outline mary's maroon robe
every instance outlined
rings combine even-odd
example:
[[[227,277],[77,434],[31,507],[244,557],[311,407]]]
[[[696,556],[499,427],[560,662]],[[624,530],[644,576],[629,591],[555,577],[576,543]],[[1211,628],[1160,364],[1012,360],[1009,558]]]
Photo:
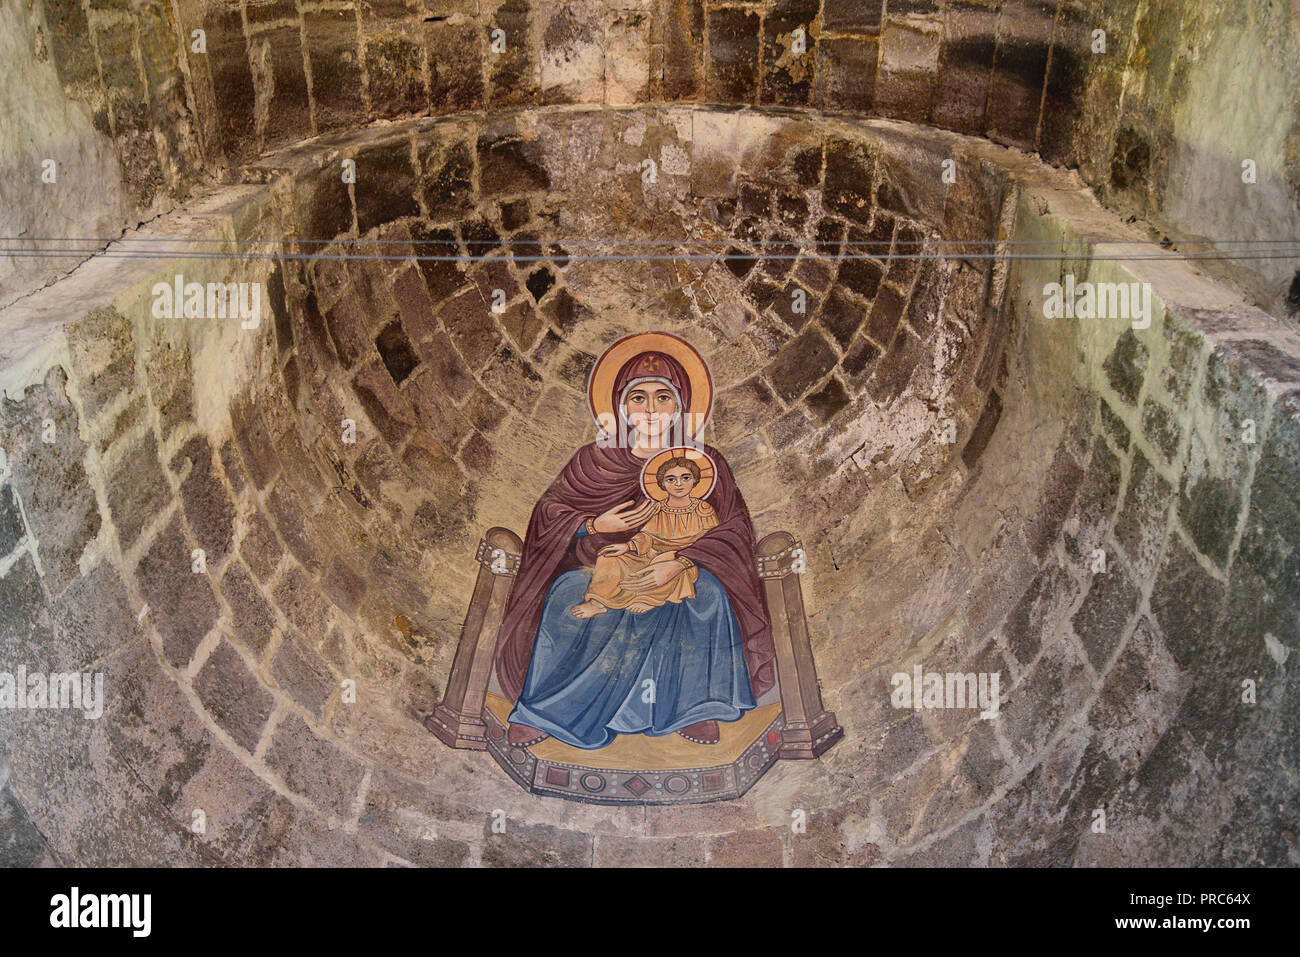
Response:
[[[498,638],[496,664],[500,684],[512,701],[518,698],[526,677],[547,591],[557,576],[573,568],[593,566],[600,547],[629,540],[637,528],[618,533],[598,533],[574,538],[585,522],[624,502],[644,503],[640,477],[645,461],[623,447],[602,448],[594,443],[581,447],[534,507],[525,537],[521,565],[508,600]],[[755,700],[775,685],[775,655],[767,607],[755,566],[755,534],[748,510],[725,460],[716,449],[701,446],[716,465],[715,483],[708,500],[718,514],[718,524],[694,543],[678,552],[714,575],[724,587],[743,636],[743,649]]]

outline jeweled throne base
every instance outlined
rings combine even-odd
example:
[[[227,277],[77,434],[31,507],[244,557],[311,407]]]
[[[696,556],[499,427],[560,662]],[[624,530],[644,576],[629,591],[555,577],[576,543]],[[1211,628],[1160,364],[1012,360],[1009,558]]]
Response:
[[[810,645],[797,567],[803,554],[797,541],[785,531],[767,535],[757,546],[757,565],[771,616],[779,686],[759,701],[759,706],[738,721],[720,724],[722,739],[715,745],[699,745],[678,736],[621,735],[607,747],[591,751],[573,748],[551,738],[525,749],[509,745],[505,733],[511,702],[497,692],[493,672],[497,635],[523,547],[518,535],[499,526],[488,531],[476,550],[479,570],[443,701],[425,720],[426,727],[450,747],[488,751],[509,776],[530,792],[589,803],[608,804],[678,804],[728,800],[744,794],[778,759],[816,759],[844,736],[833,714],[823,708]]]

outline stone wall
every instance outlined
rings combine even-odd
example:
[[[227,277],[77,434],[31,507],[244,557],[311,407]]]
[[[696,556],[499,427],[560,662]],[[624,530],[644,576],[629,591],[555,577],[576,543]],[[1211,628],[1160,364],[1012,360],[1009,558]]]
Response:
[[[1294,864],[1295,683],[1285,664],[1297,645],[1294,489],[1288,488],[1299,419],[1300,341],[1180,264],[1110,261],[1123,246],[1087,241],[1088,254],[1013,264],[1007,296],[1017,322],[1001,417],[978,472],[951,498],[918,570],[868,612],[885,654],[846,710],[876,711],[865,763],[877,794],[847,804],[822,818],[832,841],[861,826],[891,863],[987,865],[1138,865],[1156,859],[1180,866]],[[919,663],[938,671],[1002,671],[1009,698],[998,720],[957,722],[891,710],[880,699],[889,676]],[[1088,236],[1122,242],[1137,235],[1098,220],[1089,202],[1032,174],[1022,179],[1016,238],[1074,244]],[[1044,285],[1071,273],[1082,281],[1151,282],[1156,296],[1151,327],[1137,330],[1125,321],[1044,318]],[[1106,814],[1104,834],[1092,830],[1099,812]],[[898,753],[913,758],[900,775]]]
[[[269,149],[394,118],[573,103],[611,105],[681,101],[818,110],[893,118],[985,137],[1078,170],[1104,201],[1122,213],[1138,215],[1175,241],[1241,241],[1294,237],[1300,227],[1300,159],[1296,59],[1300,13],[1285,4],[1226,0],[788,0],[736,3],[701,0],[588,0],[582,3],[475,0],[397,0],[372,4],[183,0],[166,7],[83,0],[41,0],[31,16],[67,96],[91,109],[96,128],[116,145],[127,194],[138,210],[164,208],[205,178],[239,176],[238,167]],[[1290,259],[1224,263],[1216,268],[1274,316],[1293,314],[1300,300]],[[1241,162],[1256,162],[1258,182],[1241,183]],[[72,212],[78,204],[65,193],[59,206]],[[195,31],[202,31],[204,52],[196,52]],[[805,30],[802,53],[793,36]]]
[[[4,184],[4,202],[0,206],[0,236],[7,237],[0,252],[0,306],[6,305],[24,293],[61,276],[96,249],[97,244],[75,244],[58,241],[70,236],[109,237],[116,235],[135,204],[127,197],[118,152],[107,134],[94,121],[90,107],[66,96],[51,58],[47,30],[18,3],[0,5],[0,56],[11,79],[0,91],[0,179]],[[65,258],[36,258],[26,254],[37,249],[37,243],[21,241],[20,237],[51,237],[47,250],[72,247],[73,253]]]
[[[98,722],[68,711],[0,712],[5,814],[15,855],[80,863],[1007,863],[1294,862],[1294,685],[1280,665],[1297,643],[1295,453],[1300,344],[1238,298],[1172,259],[1124,265],[1105,258],[1138,237],[1068,178],[1008,149],[890,121],[855,124],[746,110],[557,108],[475,119],[420,120],[267,156],[249,170],[257,185],[228,187],[157,226],[159,235],[225,240],[218,258],[97,262],[0,316],[0,323],[48,331],[25,354],[7,346],[0,502],[0,662],[105,671],[108,709]],[[619,334],[675,328],[704,351],[720,388],[710,440],[729,458],[761,532],[793,530],[810,552],[803,587],[824,694],[847,738],[819,762],[780,764],[741,801],[710,807],[618,809],[539,800],[519,790],[482,755],[443,749],[419,724],[442,690],[472,585],[472,551],[487,526],[522,528],[534,499],[593,428],[582,408],[587,368]],[[1158,311],[1150,329],[1042,318],[1042,285],[1064,274],[1153,282]],[[891,708],[889,676],[920,662],[927,670],[1000,671],[1006,700],[1001,718]],[[261,325],[154,318],[151,286],[177,271],[194,280],[263,281],[270,306]],[[990,240],[1075,243],[1071,260],[986,259]],[[635,262],[584,261],[580,242],[604,235],[600,249],[639,249]],[[925,261],[846,256],[886,245],[952,254]],[[956,156],[959,180],[946,189],[918,172]],[[677,242],[657,260],[631,243]],[[790,832],[791,810],[808,811],[808,834]],[[489,828],[493,809],[509,816],[506,840]],[[806,315],[787,310],[796,287],[809,295]],[[1239,702],[1244,678],[1256,681],[1258,704]],[[1107,834],[1088,830],[1097,807],[1108,812]],[[391,259],[327,258],[339,250]],[[329,237],[324,247],[280,237]]]

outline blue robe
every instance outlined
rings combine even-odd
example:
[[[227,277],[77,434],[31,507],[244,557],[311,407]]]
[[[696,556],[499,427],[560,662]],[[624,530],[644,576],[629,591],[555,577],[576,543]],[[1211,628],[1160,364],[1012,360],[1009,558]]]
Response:
[[[584,567],[560,574],[548,590],[525,684],[508,721],[536,728],[573,747],[593,750],[609,744],[617,733],[642,733],[661,737],[703,720],[734,721],[756,705],[743,652],[741,628],[720,580],[700,566],[694,599],[662,605],[640,614],[612,609],[585,620],[575,618],[568,609],[583,602],[592,571]]]

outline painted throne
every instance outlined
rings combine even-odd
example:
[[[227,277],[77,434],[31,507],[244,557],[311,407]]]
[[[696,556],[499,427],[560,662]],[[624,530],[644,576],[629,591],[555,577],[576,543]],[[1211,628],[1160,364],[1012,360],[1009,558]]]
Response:
[[[653,804],[698,803],[731,799],[742,795],[779,759],[812,759],[821,755],[844,736],[834,714],[824,709],[811,650],[797,565],[803,551],[794,537],[785,531],[768,534],[757,545],[757,571],[765,591],[776,653],[777,686],[758,701],[758,706],[738,721],[722,724],[723,739],[714,745],[699,745],[675,735],[665,739],[626,734],[600,750],[583,751],[549,738],[527,749],[510,745],[506,738],[506,719],[513,705],[496,683],[494,664],[498,633],[522,553],[522,540],[511,530],[494,526],[479,543],[476,554],[479,569],[443,700],[425,720],[427,729],[452,748],[487,750],[502,768],[525,789],[538,794],[600,804]]]

